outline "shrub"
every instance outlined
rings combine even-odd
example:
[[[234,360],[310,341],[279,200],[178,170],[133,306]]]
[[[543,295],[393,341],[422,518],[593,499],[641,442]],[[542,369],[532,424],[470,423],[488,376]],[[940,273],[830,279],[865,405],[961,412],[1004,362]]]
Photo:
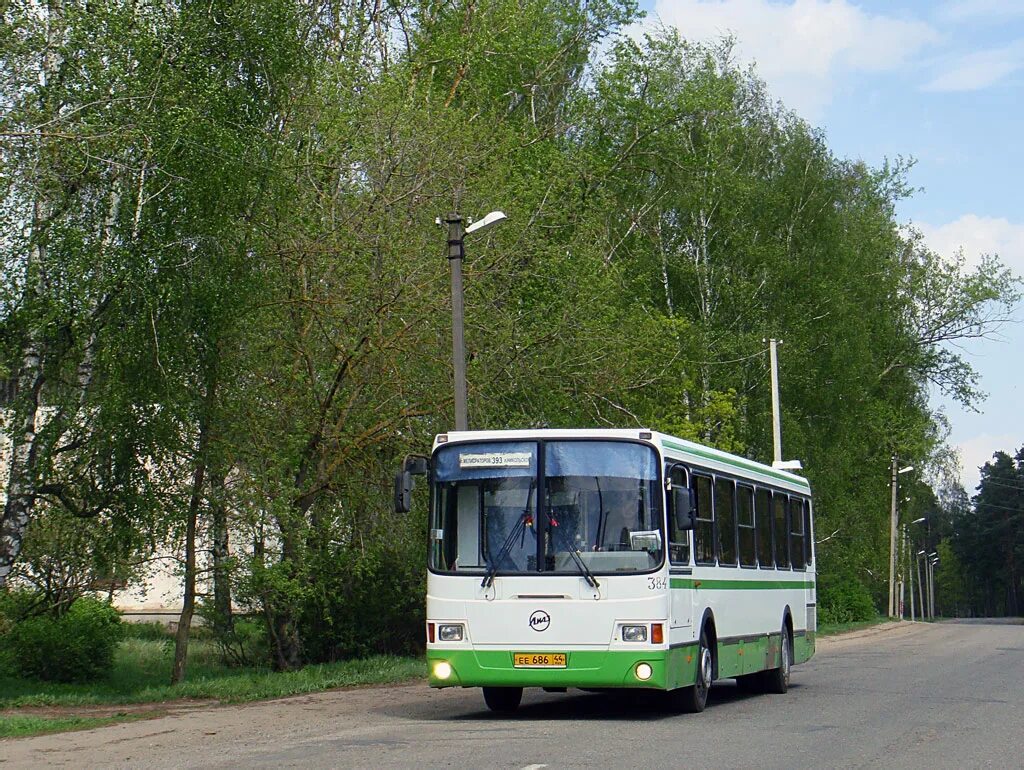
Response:
[[[31,614],[44,604],[42,596],[36,592],[22,589],[0,591],[0,637],[9,631],[17,622]]]
[[[368,544],[365,550],[357,548],[342,549],[332,554],[331,563],[320,572],[321,583],[302,606],[300,625],[307,661],[324,662],[386,654],[404,655],[419,652],[423,645],[425,580],[422,555],[412,559],[401,543],[376,541]]]
[[[24,677],[59,682],[76,682],[93,680],[102,677],[112,668],[114,652],[121,635],[121,622],[118,612],[107,603],[88,597],[83,597],[76,600],[64,614],[58,617],[42,615],[21,620],[14,624],[6,636],[4,643],[10,660],[17,673]]]
[[[157,622],[124,622],[122,626],[122,634],[125,639],[132,639],[146,641],[162,641],[173,640],[174,634],[169,626],[163,623]]]
[[[19,622],[42,606],[42,598],[40,594],[32,591],[21,589],[0,591],[0,673],[16,673],[17,669],[12,659],[10,647],[8,643],[10,633]]]
[[[819,610],[818,623],[827,625],[847,623],[874,619],[878,615],[869,589],[860,582],[848,575],[841,575],[821,582],[818,587],[818,604]]]

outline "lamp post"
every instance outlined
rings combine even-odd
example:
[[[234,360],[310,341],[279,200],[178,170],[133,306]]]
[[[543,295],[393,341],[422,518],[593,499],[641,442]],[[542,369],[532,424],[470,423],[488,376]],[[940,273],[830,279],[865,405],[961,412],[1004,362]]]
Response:
[[[925,612],[919,567],[919,555],[924,552],[917,552],[913,537],[908,535],[908,529],[905,525],[904,532],[906,553],[909,557],[913,553],[913,566],[907,565],[910,586],[911,620],[915,621],[915,598],[914,575],[917,571],[918,595],[919,601],[918,605],[919,613],[923,620]],[[921,517],[910,522],[910,526],[923,523],[927,521],[927,517]]]
[[[778,346],[782,344],[782,340],[773,338],[762,340],[769,344],[769,354],[773,434],[773,454],[772,467],[779,470],[794,471],[802,471],[802,464],[800,460],[782,461],[780,400],[779,393],[778,353]]]
[[[458,432],[468,430],[468,418],[465,345],[464,336],[464,313],[462,271],[462,264],[464,257],[464,238],[475,232],[481,232],[505,219],[506,215],[500,211],[492,211],[482,219],[468,226],[464,225],[465,219],[458,213],[449,213],[443,220],[448,227],[448,257],[451,268],[452,320],[454,384],[455,427]]]
[[[919,550],[915,556],[915,565],[918,581],[918,594],[921,607],[922,620],[927,619],[927,609],[924,596],[924,583],[922,579],[920,567],[921,557],[926,555],[924,550]],[[927,577],[927,567],[925,574]]]
[[[782,462],[781,445],[781,428],[779,394],[778,365],[777,346],[783,342],[772,337],[769,341],[770,363],[770,374],[773,423],[773,464]]]
[[[934,621],[935,615],[934,568],[937,564],[939,560],[936,552],[932,552],[928,556],[929,598],[928,596],[930,617]]]
[[[893,454],[891,460],[891,500],[890,533],[889,576],[889,599],[888,614],[890,618],[896,618],[896,599],[895,582],[896,560],[896,540],[898,513],[898,479],[899,475],[915,470],[913,466],[899,467],[897,455]]]
[[[914,587],[913,570],[911,569],[909,560],[911,551],[907,525],[903,525],[901,546],[902,550],[901,569],[905,570],[907,579],[909,583],[910,615],[912,623],[915,619]],[[901,601],[904,592],[901,589]]]

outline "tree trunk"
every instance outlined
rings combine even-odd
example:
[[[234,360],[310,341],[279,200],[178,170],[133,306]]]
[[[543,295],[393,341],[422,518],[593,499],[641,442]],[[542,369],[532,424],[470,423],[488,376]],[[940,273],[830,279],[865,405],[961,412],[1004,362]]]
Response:
[[[299,669],[302,663],[302,642],[294,606],[281,601],[275,597],[267,607],[271,638],[273,644],[274,666],[276,670],[283,671]],[[291,578],[298,568],[299,551],[296,545],[295,536],[284,522],[279,521],[279,529],[281,533],[282,555],[282,562],[288,565]]]
[[[199,434],[191,492],[186,521],[185,548],[185,561],[183,603],[175,639],[175,652],[171,678],[171,685],[177,684],[184,680],[186,669],[189,638],[194,611],[196,590],[196,537],[198,517],[202,499],[208,454],[209,439],[216,388],[216,381],[211,375],[208,379],[200,419]]]
[[[22,542],[35,504],[35,485],[39,452],[37,427],[44,376],[41,331],[31,323],[23,347],[11,428],[12,444],[6,497],[0,522],[0,588],[4,587],[21,549]],[[46,207],[38,197],[33,207],[33,245],[30,251],[27,272],[26,304],[31,306],[41,292],[45,272],[44,265],[46,257],[45,230],[47,222]]]
[[[175,652],[171,680],[172,685],[180,683],[185,678],[189,637],[195,602],[196,566],[195,551],[196,527],[204,473],[203,459],[198,459],[194,473],[192,491],[187,516],[185,542],[185,563],[183,604],[178,623],[175,640]]]
[[[218,636],[223,637],[233,632],[232,602],[231,598],[230,571],[228,566],[229,550],[229,536],[225,487],[225,472],[219,463],[210,470],[210,494],[214,594],[215,630]]]
[[[25,532],[33,512],[40,451],[37,432],[42,390],[45,380],[43,369],[44,355],[42,331],[31,317],[21,352],[21,360],[11,427],[12,446],[6,497],[0,522],[0,590],[4,587],[20,552]],[[47,268],[47,234],[52,209],[43,179],[38,179],[34,197],[31,226],[31,246],[25,268],[26,281],[23,305],[30,314],[44,294]],[[42,114],[56,115],[61,106],[54,103],[48,87],[55,77],[62,62],[59,44],[63,15],[62,0],[50,0],[47,4],[46,42],[41,64],[40,81]],[[45,144],[38,152],[36,161],[40,167],[45,167]]]

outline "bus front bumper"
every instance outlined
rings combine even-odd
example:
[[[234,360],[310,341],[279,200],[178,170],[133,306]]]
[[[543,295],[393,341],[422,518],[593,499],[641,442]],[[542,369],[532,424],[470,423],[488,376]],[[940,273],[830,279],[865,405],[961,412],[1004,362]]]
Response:
[[[696,665],[694,659],[696,644],[668,649],[622,650],[571,650],[566,652],[566,665],[562,667],[517,667],[513,665],[513,652],[533,652],[524,650],[430,649],[427,653],[430,687],[468,687],[487,686],[573,688],[640,688],[665,690],[689,685],[695,682]]]

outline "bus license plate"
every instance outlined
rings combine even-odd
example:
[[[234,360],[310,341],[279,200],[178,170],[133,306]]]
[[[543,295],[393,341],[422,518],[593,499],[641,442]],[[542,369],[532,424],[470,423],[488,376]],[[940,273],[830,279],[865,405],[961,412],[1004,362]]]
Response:
[[[513,653],[513,661],[514,667],[545,668],[565,668],[567,664],[566,653]]]

